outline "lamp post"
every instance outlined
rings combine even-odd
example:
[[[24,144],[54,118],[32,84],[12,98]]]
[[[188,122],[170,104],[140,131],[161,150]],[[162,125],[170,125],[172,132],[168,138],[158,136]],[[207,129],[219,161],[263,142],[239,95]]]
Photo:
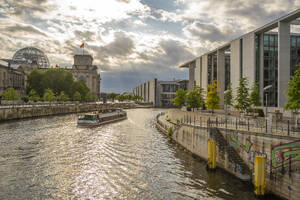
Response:
[[[225,96],[227,92],[228,94],[229,90],[225,90],[224,93],[224,97],[225,111],[225,119],[226,129],[227,127],[227,106]]]
[[[267,93],[266,91],[271,88],[272,88],[272,85],[269,85],[263,88],[264,93],[265,91],[266,101],[266,119],[267,117],[267,112],[268,110],[267,111],[268,105],[268,100],[267,96],[268,98]]]

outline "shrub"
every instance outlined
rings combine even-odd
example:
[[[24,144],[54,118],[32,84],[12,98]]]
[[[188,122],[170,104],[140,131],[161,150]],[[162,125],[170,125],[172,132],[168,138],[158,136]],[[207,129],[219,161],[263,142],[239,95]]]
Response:
[[[173,133],[173,127],[169,127],[168,130],[168,136],[171,137],[172,137]]]
[[[29,100],[29,97],[28,96],[24,96],[20,99],[23,100],[26,104]]]
[[[263,109],[260,109],[258,108],[253,110],[255,111],[253,112],[258,113],[259,118],[260,117],[264,117],[264,114]]]

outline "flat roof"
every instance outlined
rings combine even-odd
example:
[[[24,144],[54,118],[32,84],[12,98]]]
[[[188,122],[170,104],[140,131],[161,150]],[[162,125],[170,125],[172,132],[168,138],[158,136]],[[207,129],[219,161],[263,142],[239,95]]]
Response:
[[[190,61],[186,62],[178,67],[181,68],[189,68],[189,66],[188,65],[193,62],[197,59],[205,55],[213,53],[217,51],[217,50],[221,50],[229,46],[230,46],[231,42],[238,39],[243,37],[248,34],[253,33],[263,33],[271,30],[277,27],[278,27],[278,22],[290,22],[297,19],[298,18],[300,18],[300,9],[298,9],[288,14],[278,18],[252,31],[242,35],[224,44],[217,48],[207,52],[201,55]]]

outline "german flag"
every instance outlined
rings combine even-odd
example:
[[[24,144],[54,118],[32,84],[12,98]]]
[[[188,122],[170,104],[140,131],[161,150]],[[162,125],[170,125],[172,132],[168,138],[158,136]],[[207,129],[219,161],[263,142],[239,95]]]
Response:
[[[80,46],[80,48],[84,48],[84,44],[83,42]]]

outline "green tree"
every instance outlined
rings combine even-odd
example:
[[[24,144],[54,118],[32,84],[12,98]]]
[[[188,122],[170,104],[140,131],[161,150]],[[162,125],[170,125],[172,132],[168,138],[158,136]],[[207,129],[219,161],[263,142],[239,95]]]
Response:
[[[45,73],[43,71],[36,69],[30,72],[27,77],[27,93],[30,93],[30,91],[34,90],[39,97],[43,96],[44,92],[45,88],[46,90],[45,84],[44,86],[45,81],[43,81],[45,77]]]
[[[72,86],[74,82],[74,79],[72,73],[64,69],[60,68],[52,68],[50,69],[49,69],[44,73],[44,77],[42,83],[45,89],[51,89],[55,95],[59,95],[61,91],[63,91],[69,95],[73,95],[71,94],[72,90]]]
[[[77,90],[73,95],[73,101],[81,101],[81,95]]]
[[[288,83],[289,84],[289,88],[287,92],[287,101],[284,107],[284,109],[289,110],[291,110],[293,115],[293,119],[295,119],[296,123],[295,123],[297,127],[297,118],[295,114],[297,113],[300,108],[300,64],[297,64],[298,68],[295,72],[294,75]]]
[[[89,89],[83,81],[75,81],[72,86],[72,94],[73,96],[76,91],[80,93],[81,97],[81,100],[85,100],[84,99],[89,91]]]
[[[46,90],[43,97],[44,101],[50,101],[48,102],[56,101],[56,97],[51,89],[46,89]]]
[[[57,101],[69,101],[70,100],[67,94],[66,95],[64,91],[61,91],[60,94],[57,99],[59,100]]]
[[[32,101],[36,102],[40,100],[40,98],[36,91],[33,89],[31,89],[29,93],[29,100]]]
[[[203,94],[203,89],[197,86],[195,86],[192,91],[189,91],[186,96],[186,104],[188,108],[193,108],[191,109],[202,107],[204,102],[203,96],[202,92]]]
[[[113,103],[118,94],[114,93],[109,93],[108,96],[108,98],[112,100]]]
[[[253,106],[261,106],[261,99],[259,91],[258,83],[256,83],[252,86],[250,96],[249,95],[250,100],[250,104]]]
[[[240,111],[244,111],[244,112],[248,110],[250,106],[249,92],[247,91],[249,90],[247,86],[247,79],[245,78],[241,78],[239,81],[239,85],[237,89],[237,95],[235,99],[236,103],[235,108]]]
[[[181,107],[185,105],[185,101],[187,93],[187,91],[183,89],[178,89],[175,94],[175,98],[173,100],[173,104],[178,107]]]
[[[95,100],[93,94],[89,92],[88,92],[85,97],[85,101],[90,102],[94,101]]]
[[[231,83],[230,83],[227,88],[226,92],[224,96],[224,102],[227,107],[227,105],[231,106],[233,105],[233,101],[231,100],[233,100],[233,96],[232,91]]]
[[[51,68],[53,69],[49,69],[45,72],[40,71],[42,70],[34,70],[29,73],[27,77],[27,93],[29,93],[33,88],[41,98],[41,96],[43,96],[46,89],[50,89],[55,93],[53,94],[58,95],[63,91],[70,96],[75,92],[72,88],[73,87],[74,79],[72,73],[64,69],[58,68]]]
[[[211,85],[208,85],[208,90],[206,98],[206,107],[210,109],[212,109],[212,114],[214,111],[214,109],[218,109],[220,106],[220,98],[218,94],[217,82],[215,79]]]
[[[27,96],[23,96],[21,99],[26,103],[29,101],[29,97]]]
[[[16,101],[19,100],[19,95],[17,91],[15,90],[13,89],[15,88],[8,88],[2,95],[4,100]]]

